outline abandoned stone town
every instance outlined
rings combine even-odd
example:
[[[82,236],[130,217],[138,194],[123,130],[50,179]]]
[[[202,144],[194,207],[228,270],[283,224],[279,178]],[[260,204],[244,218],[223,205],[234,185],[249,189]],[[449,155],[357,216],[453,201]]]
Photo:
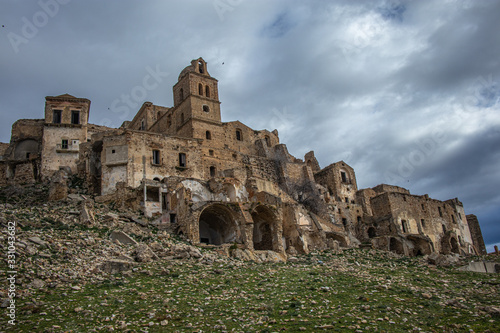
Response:
[[[141,211],[153,225],[182,234],[194,244],[225,247],[234,246],[254,252],[271,252],[284,258],[289,255],[333,248],[366,246],[409,256],[432,254],[486,254],[477,216],[466,215],[462,204],[457,198],[444,201],[435,200],[426,195],[414,195],[404,188],[383,184],[368,189],[358,189],[354,169],[342,160],[321,169],[312,150],[302,160],[291,155],[280,141],[277,130],[255,130],[238,121],[222,122],[217,80],[209,75],[206,61],[199,57],[182,70],[173,88],[173,107],[167,107],[145,102],[131,121],[126,121],[117,129],[88,123],[91,102],[87,99],[66,94],[46,97],[44,119],[20,119],[13,125],[10,144],[0,143],[0,186],[50,182],[49,200],[61,200],[68,196],[67,180],[76,177],[82,181],[84,189],[99,202]]]

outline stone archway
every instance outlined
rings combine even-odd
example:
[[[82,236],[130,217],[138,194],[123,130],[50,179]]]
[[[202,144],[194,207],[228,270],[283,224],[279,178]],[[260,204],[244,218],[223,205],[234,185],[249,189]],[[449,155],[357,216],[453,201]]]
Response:
[[[389,250],[396,253],[404,255],[404,248],[402,242],[397,239],[393,237],[390,238]]]
[[[205,208],[202,212],[199,219],[199,227],[200,243],[219,245],[226,243],[232,243],[237,241],[238,236],[238,232],[233,214],[228,208],[220,204],[214,204]]]
[[[430,244],[430,241],[419,237],[413,236],[408,236],[407,239],[410,243],[411,241],[411,246],[413,246],[410,250],[412,256],[419,256],[428,255],[432,253],[432,248]]]
[[[459,254],[460,252],[457,240],[453,237],[452,236],[450,240],[451,252],[453,253],[455,253]]]
[[[278,245],[274,243],[277,241],[277,237],[275,237],[276,228],[275,226],[276,218],[274,213],[266,206],[261,205],[256,207],[253,211],[251,215],[254,222],[253,235],[253,245],[255,250],[276,250],[277,246]]]

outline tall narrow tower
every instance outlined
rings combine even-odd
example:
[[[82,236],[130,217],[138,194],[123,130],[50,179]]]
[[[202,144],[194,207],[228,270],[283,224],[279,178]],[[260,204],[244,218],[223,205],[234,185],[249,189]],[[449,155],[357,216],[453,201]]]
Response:
[[[186,67],[180,74],[177,83],[173,86],[174,104],[174,111],[172,115],[175,119],[177,125],[176,134],[179,136],[205,139],[207,128],[215,126],[220,127],[221,125],[220,103],[218,97],[218,81],[209,74],[207,68],[207,63],[201,58],[191,61],[191,65]]]

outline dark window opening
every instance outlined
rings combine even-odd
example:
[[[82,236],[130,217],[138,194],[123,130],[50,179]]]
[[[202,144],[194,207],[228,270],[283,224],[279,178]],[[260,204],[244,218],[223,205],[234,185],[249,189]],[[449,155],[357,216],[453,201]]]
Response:
[[[454,224],[456,223],[455,218],[453,215],[451,215],[452,221]]]
[[[345,172],[341,171],[341,178],[343,183],[347,183],[347,176]]]
[[[206,138],[207,140],[211,140],[211,132],[210,131],[206,131]]]
[[[406,203],[407,199],[406,196],[403,195],[403,201],[405,201]]]
[[[214,151],[213,150],[209,150],[209,154],[210,156],[214,156]]]
[[[438,206],[438,210],[440,217],[443,217],[442,211],[440,206],[439,208]]]
[[[201,83],[199,83],[198,87],[199,93],[199,95],[203,95],[203,87]]]
[[[210,97],[210,89],[208,85],[205,87],[205,95],[206,97]]]
[[[180,121],[181,119],[180,123],[183,124],[184,122],[184,114],[182,113],[181,112]]]
[[[271,147],[271,142],[269,136],[265,136],[266,145],[269,147]]]
[[[447,226],[443,225],[442,226],[443,233],[446,233],[447,232],[446,227]]]
[[[338,213],[341,214],[341,210],[342,209],[338,208]]]
[[[237,155],[236,154],[232,154],[233,159],[237,160],[235,159],[237,159]]]
[[[176,223],[176,214],[170,214],[170,223]]]
[[[180,97],[180,101],[183,101],[184,97],[184,92],[182,87],[180,90],[180,95],[179,93]]]
[[[406,220],[402,220],[402,227],[403,233],[407,233],[408,231],[408,227],[407,222]]]
[[[461,219],[462,221],[462,217],[460,213],[458,213],[460,221]]]
[[[200,237],[200,243],[209,244],[210,242],[209,238],[206,238]]]
[[[161,160],[160,159],[160,151],[158,150],[153,150],[152,163],[155,165],[159,165]]]
[[[159,188],[155,187],[147,187],[146,194],[147,201],[152,202],[159,202]]]
[[[370,227],[369,229],[368,227],[368,236],[369,238],[373,238],[376,237],[376,231],[374,227]]]
[[[213,177],[211,178],[215,177],[216,173],[216,168],[213,166],[211,166],[210,169],[210,177]]]
[[[425,228],[426,227],[425,220],[423,219],[421,219],[421,224],[422,228]]]
[[[347,197],[345,197],[345,202],[348,203],[349,203],[349,198]]]
[[[141,123],[140,130],[145,130],[145,123],[144,119],[140,121],[142,122]]]
[[[204,67],[202,62],[200,60],[199,63],[199,73],[203,74],[204,72]]]
[[[357,222],[360,223],[361,223],[362,220],[360,216],[357,217]]]
[[[68,149],[68,140],[64,139],[63,139],[61,144],[61,148],[64,149]]]
[[[242,135],[241,130],[236,130],[236,138],[238,141],[242,141]]]
[[[71,114],[71,123],[74,124],[80,124],[80,112],[78,111],[72,111]]]
[[[424,204],[421,204],[422,211],[423,210],[425,210],[425,208]]]
[[[115,154],[116,152],[117,151],[113,149],[112,152],[112,154]]]
[[[30,158],[30,154],[32,153],[27,152],[26,155],[26,159],[29,159]]]
[[[347,219],[346,218],[342,218],[342,222],[345,228],[347,225]]]
[[[207,105],[203,105],[203,111],[207,113],[210,111],[209,106]]]
[[[186,154],[184,153],[179,153],[179,166],[182,167],[186,167]]]
[[[60,124],[62,119],[62,111],[60,110],[53,110],[53,123],[58,124]]]

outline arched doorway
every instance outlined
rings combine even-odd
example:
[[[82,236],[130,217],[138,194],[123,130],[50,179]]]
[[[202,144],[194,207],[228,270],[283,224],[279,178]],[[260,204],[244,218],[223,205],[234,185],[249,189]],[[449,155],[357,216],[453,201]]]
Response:
[[[261,205],[256,207],[252,213],[252,218],[254,222],[253,235],[253,242],[255,250],[274,250],[277,244],[273,244],[273,238],[278,239],[273,237],[274,231],[275,233],[274,223],[276,219],[273,213],[270,209],[266,207]]]
[[[223,205],[215,204],[205,208],[201,214],[199,220],[199,227],[200,243],[219,245],[226,243],[231,243],[237,241],[238,235],[233,215],[229,209]]]
[[[389,250],[396,253],[405,255],[404,254],[404,250],[402,242],[398,240],[395,238],[391,237],[390,239],[390,243]]]
[[[369,238],[373,238],[376,237],[376,231],[374,227],[370,227],[369,229],[368,227],[368,236]]]
[[[451,251],[453,253],[455,253],[459,254],[459,248],[457,240],[453,237],[450,239]]]

